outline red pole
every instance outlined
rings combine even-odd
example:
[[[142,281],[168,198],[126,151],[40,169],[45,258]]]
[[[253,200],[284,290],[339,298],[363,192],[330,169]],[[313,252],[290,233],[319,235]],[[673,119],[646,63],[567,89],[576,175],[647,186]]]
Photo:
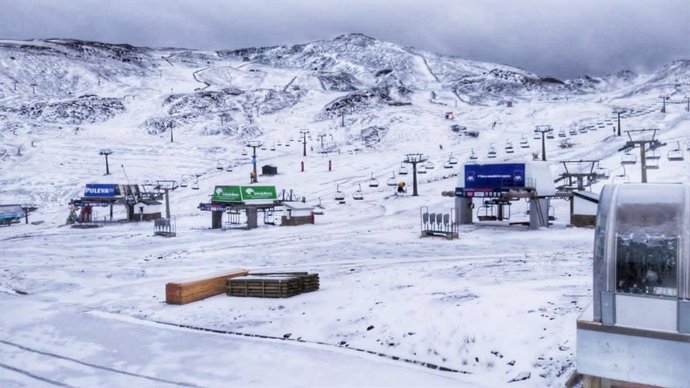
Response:
[[[332,162],[330,159],[328,162],[328,171],[332,171]]]
[[[304,172],[304,161],[301,161],[301,172]]]

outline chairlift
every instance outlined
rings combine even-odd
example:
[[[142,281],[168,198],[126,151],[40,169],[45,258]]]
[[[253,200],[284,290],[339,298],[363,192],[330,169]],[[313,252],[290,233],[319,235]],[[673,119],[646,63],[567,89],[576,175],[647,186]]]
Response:
[[[533,135],[533,139],[535,140],[539,140],[541,139],[541,135],[540,132],[536,132],[536,130]]]
[[[550,131],[546,133],[546,138],[549,139],[553,139],[555,138],[555,134],[554,136],[553,131]]]
[[[490,205],[486,201],[477,209],[477,219],[480,221],[496,221],[499,219],[496,215],[494,206]]]
[[[508,153],[513,153],[514,151],[512,143],[513,142],[507,141],[505,148],[505,152]]]
[[[282,144],[279,140],[276,145],[279,147],[283,145]]]
[[[652,160],[657,160],[661,158],[661,155],[659,151],[660,150],[654,149],[650,150],[647,150],[647,152],[645,156],[645,158],[647,161]]]
[[[274,145],[270,147],[270,151],[275,151],[276,150],[276,146]]]
[[[580,127],[579,132],[583,134],[587,133],[588,132],[588,128],[584,126],[582,127]],[[599,127],[602,128],[603,128],[603,126]]]
[[[374,178],[374,174],[372,171],[371,176],[371,177],[368,182],[368,186],[374,188],[378,187],[379,185],[378,179]]]
[[[249,153],[245,150],[243,150],[241,154],[243,156],[247,156],[248,154]]]
[[[569,133],[570,136],[575,136],[579,133],[578,132],[575,128],[571,128],[573,129],[570,129],[568,133]]]
[[[187,177],[183,175],[180,182],[180,187],[184,188],[188,187],[188,181]]]
[[[473,161],[478,159],[478,157],[475,152],[473,148],[471,149],[471,153],[468,158],[469,161]]]
[[[524,136],[523,136],[520,141],[520,147],[523,148],[529,148],[529,144],[528,139]]]
[[[386,180],[388,181],[386,182],[387,186],[393,187],[397,185],[396,177],[395,172],[392,172],[392,176]]]
[[[684,154],[680,147],[680,141],[677,142],[677,147],[674,149],[668,151],[667,155],[667,159],[670,161],[683,161],[684,159]]]
[[[404,163],[401,163],[401,165],[398,171],[398,174],[401,175],[406,175],[408,174],[408,170]]]
[[[344,193],[339,190],[339,183],[336,188],[336,192],[334,198],[334,200],[338,202],[340,204],[344,204],[345,202],[345,197]]]
[[[221,171],[224,170],[224,167],[220,160],[218,160],[216,168]]]
[[[431,161],[427,161],[424,165],[427,170],[430,170],[435,168],[435,166],[433,162]]]
[[[196,176],[195,181],[191,186],[191,189],[194,190],[199,190],[198,177],[197,178]]]
[[[263,151],[267,150],[266,146],[262,146],[261,149],[261,150],[265,150]]]
[[[488,156],[486,157],[491,159],[496,158],[496,153],[497,155],[494,145],[490,145],[489,150],[487,155]]]
[[[566,134],[565,130],[560,130],[558,133],[558,137],[564,138],[565,136],[566,138]]]
[[[452,169],[453,167],[453,165],[447,160],[446,160],[443,165],[443,168],[446,169]]]
[[[420,174],[426,174],[427,172],[425,165],[426,164],[420,164],[417,168],[417,173]]]
[[[645,164],[645,168],[647,169],[654,170],[659,169],[659,159],[647,159]]]
[[[622,174],[614,175],[612,178],[612,183],[626,183],[630,182],[630,178],[626,173],[624,166],[623,167],[623,172]]]
[[[629,152],[627,152],[621,156],[621,164],[624,165],[633,165],[637,163],[637,157],[636,155]]]
[[[364,198],[364,194],[362,190],[361,189],[361,184],[358,184],[358,189],[353,192],[352,196],[353,200],[363,200]]]
[[[233,170],[233,169],[232,165],[229,165],[225,167],[225,171],[228,172],[232,172]]]
[[[610,174],[608,169],[600,166],[597,163],[597,167],[594,170],[594,172],[598,178],[608,179]]]
[[[458,161],[456,157],[454,157],[452,153],[451,153],[448,159],[448,163],[452,165],[454,165],[458,164]]]
[[[285,145],[285,147],[290,147],[290,143],[288,142],[286,142]]]

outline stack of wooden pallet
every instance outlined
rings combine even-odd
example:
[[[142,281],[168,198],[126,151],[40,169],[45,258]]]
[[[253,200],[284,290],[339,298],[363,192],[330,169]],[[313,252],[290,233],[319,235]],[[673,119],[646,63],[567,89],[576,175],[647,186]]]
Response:
[[[244,269],[238,269],[227,272],[218,273],[187,280],[175,282],[166,283],[166,302],[170,304],[184,304],[192,302],[216,295],[223,294],[226,290],[227,279],[230,278],[247,275],[248,271]]]
[[[284,298],[294,296],[304,292],[309,292],[318,290],[319,286],[319,281],[318,274],[310,274],[306,272],[286,272],[282,273],[252,273],[247,276],[227,279],[227,294],[230,296],[253,297]]]

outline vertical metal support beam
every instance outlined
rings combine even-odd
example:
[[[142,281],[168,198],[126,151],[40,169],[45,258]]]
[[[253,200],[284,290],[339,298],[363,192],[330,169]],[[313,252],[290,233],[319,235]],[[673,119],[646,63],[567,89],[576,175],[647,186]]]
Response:
[[[545,142],[545,132],[541,132],[542,139],[542,161],[546,161],[546,157]]]
[[[418,196],[417,176],[417,163],[415,162],[416,163],[412,163],[413,169],[413,196]]]
[[[641,182],[643,183],[647,183],[647,179],[646,158],[646,152],[645,145],[644,143],[640,145],[640,155],[641,161],[640,159],[641,169]]]
[[[212,211],[212,223],[211,228],[214,229],[220,229],[222,225],[222,216],[223,212],[221,211]]]
[[[166,218],[169,219],[170,219],[170,214],[169,195],[169,189],[166,188],[165,191],[165,196],[166,214]]]

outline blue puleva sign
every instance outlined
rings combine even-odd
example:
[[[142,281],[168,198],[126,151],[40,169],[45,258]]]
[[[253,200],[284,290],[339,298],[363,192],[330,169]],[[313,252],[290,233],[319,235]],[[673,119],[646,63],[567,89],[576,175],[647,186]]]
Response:
[[[465,165],[465,189],[471,189],[494,190],[505,188],[520,188],[525,187],[525,163],[504,163],[502,164],[469,164]]]
[[[117,184],[86,184],[84,193],[84,197],[100,197],[98,198],[107,197],[114,197],[117,193]]]

